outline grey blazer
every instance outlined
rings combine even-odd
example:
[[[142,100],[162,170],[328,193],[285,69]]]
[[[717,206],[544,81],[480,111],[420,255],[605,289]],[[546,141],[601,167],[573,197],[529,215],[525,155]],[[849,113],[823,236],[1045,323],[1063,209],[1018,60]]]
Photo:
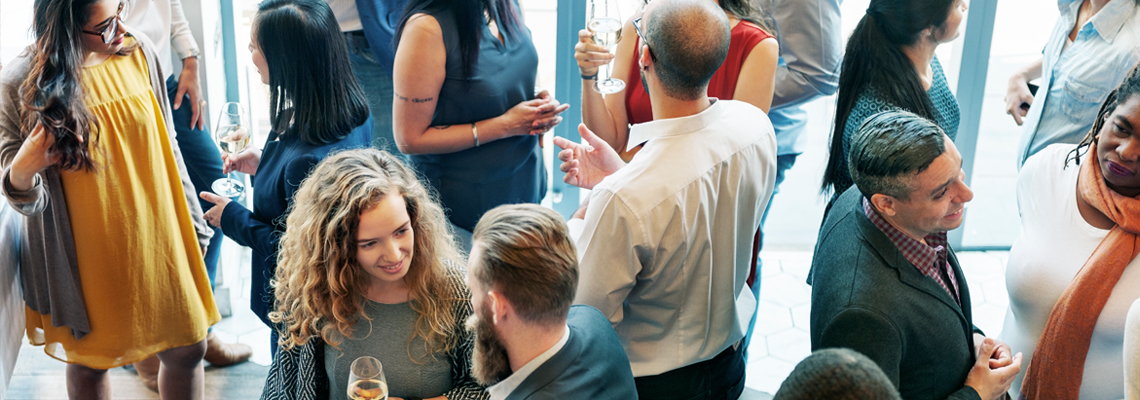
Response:
[[[876,362],[896,386],[904,399],[979,399],[977,392],[963,384],[975,361],[973,333],[978,332],[972,322],[969,288],[951,248],[949,262],[958,280],[962,302],[961,306],[932,279],[922,274],[865,215],[862,206],[862,195],[854,185],[838,198],[826,218],[820,233],[812,264],[813,283],[810,323],[812,351],[823,348],[850,348],[860,352]]]
[[[0,190],[14,210],[26,216],[25,241],[20,250],[21,268],[20,277],[27,306],[42,314],[51,316],[53,326],[67,326],[78,340],[91,331],[78,274],[77,260],[74,241],[59,170],[52,166],[36,175],[33,189],[23,192],[15,191],[10,184],[10,166],[29,132],[20,131],[23,114],[20,109],[19,87],[31,68],[30,64],[34,48],[30,47],[11,63],[3,68],[0,78],[0,168]],[[143,35],[134,35],[141,45],[137,51],[143,51],[147,61],[152,89],[159,106],[180,175],[182,185],[199,243],[204,248],[213,232],[206,223],[194,187],[189,178],[175,136],[164,79],[153,44]]]

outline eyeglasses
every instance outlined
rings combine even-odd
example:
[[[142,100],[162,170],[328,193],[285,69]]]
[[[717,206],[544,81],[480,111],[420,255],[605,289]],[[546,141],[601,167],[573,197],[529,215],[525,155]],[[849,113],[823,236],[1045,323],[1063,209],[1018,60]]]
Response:
[[[98,32],[83,30],[84,33],[100,36],[104,44],[110,44],[116,35],[120,24],[123,19],[127,18],[128,8],[127,3],[124,2],[120,2],[116,15],[102,22],[95,27],[106,24],[107,25]]]
[[[638,35],[641,39],[642,43],[646,45],[652,61],[655,63],[658,62],[652,50],[649,46],[650,46],[640,26],[641,24],[642,18],[640,17],[633,21],[633,25]]]

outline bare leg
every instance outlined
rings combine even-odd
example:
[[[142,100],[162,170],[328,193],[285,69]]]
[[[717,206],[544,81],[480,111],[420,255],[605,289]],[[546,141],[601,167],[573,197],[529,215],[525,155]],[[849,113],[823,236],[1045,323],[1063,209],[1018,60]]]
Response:
[[[160,397],[164,400],[202,400],[204,395],[204,367],[202,360],[206,350],[206,342],[204,340],[191,345],[170,349],[157,354],[162,364],[159,374]]]
[[[66,370],[68,397],[73,400],[110,400],[112,396],[108,375],[106,370],[93,369],[77,364],[68,364]]]

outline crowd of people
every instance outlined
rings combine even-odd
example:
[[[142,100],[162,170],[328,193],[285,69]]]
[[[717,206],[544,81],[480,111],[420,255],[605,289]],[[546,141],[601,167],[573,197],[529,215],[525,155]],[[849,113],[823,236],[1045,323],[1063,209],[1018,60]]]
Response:
[[[539,204],[547,188],[541,141],[571,106],[535,86],[538,56],[517,0],[263,0],[251,20],[251,61],[268,89],[270,133],[259,149],[220,153],[210,136],[198,73],[198,51],[178,0],[34,0],[34,44],[0,70],[0,191],[16,220],[19,246],[0,247],[18,262],[26,339],[66,364],[67,392],[72,399],[112,399],[109,369],[130,365],[162,399],[203,399],[206,362],[220,367],[248,360],[251,347],[219,340],[209,329],[221,319],[212,290],[222,235],[252,250],[250,308],[272,332],[263,399],[380,399],[349,385],[355,359],[369,355],[383,361],[388,399],[739,399],[744,391],[749,340],[757,319],[764,220],[786,172],[804,150],[805,102],[838,93],[822,193],[829,198],[811,263],[810,356],[798,365],[774,396],[778,399],[1140,399],[1140,266],[1140,45],[1140,0],[1058,0],[1061,15],[1041,58],[1010,76],[1005,111],[1025,127],[1018,159],[1017,201],[1022,227],[1008,259],[1009,311],[1000,335],[988,336],[974,324],[971,288],[946,234],[962,224],[971,192],[956,143],[960,110],[934,50],[960,36],[967,0],[873,0],[843,49],[838,0],[652,0],[626,21],[612,53],[583,29],[573,52],[582,78],[580,142],[555,137],[563,180],[591,192],[569,219]],[[233,170],[252,176],[252,209],[210,190],[210,183]],[[599,68],[608,65],[627,87],[609,95],[593,90]]]

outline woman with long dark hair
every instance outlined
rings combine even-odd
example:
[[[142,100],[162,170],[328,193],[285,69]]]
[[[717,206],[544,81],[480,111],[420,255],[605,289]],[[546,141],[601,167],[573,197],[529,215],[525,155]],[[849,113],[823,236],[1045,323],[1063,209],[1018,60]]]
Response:
[[[299,189],[281,241],[276,284],[276,305],[271,317],[282,330],[282,350],[273,361],[262,398],[266,400],[349,399],[349,368],[359,356],[374,356],[382,362],[391,399],[476,400],[489,397],[473,376],[471,357],[475,334],[464,327],[472,313],[471,294],[460,266],[465,265],[441,205],[401,158],[372,148],[336,153],[321,163]]]
[[[25,216],[27,241],[21,251],[22,280],[27,306],[27,333],[30,343],[44,345],[47,355],[67,362],[67,387],[70,398],[111,398],[108,370],[156,355],[161,361],[160,383],[162,399],[202,399],[204,389],[202,360],[208,327],[220,320],[201,254],[212,233],[204,221],[173,134],[165,81],[152,44],[144,37],[130,35],[120,22],[130,7],[125,0],[35,0],[33,27],[36,43],[6,68],[0,79],[0,186],[9,204]]]
[[[394,84],[393,122],[396,142],[401,152],[411,155],[410,159],[429,184],[436,189],[464,247],[469,247],[471,231],[484,212],[501,204],[540,202],[546,190],[546,174],[539,146],[541,135],[561,121],[560,113],[570,106],[560,104],[545,91],[535,94],[538,57],[516,0],[410,0],[396,32],[397,48],[393,72]]]
[[[368,146],[371,141],[371,122],[366,99],[351,71],[343,36],[328,5],[323,0],[266,0],[261,3],[253,22],[250,47],[254,63],[262,80],[270,89],[270,120],[274,124],[262,150],[250,149],[240,153],[223,155],[225,172],[235,170],[253,175],[254,207],[252,211],[223,197],[204,191],[200,195],[216,205],[205,213],[206,220],[236,242],[252,249],[252,278],[250,307],[267,326],[274,327],[267,316],[273,305],[273,292],[269,283],[275,273],[277,245],[280,233],[285,230],[283,215],[287,212],[300,185],[311,169],[330,153],[339,149]],[[270,346],[276,351],[276,339]]]
[[[639,148],[627,152],[629,125],[653,121],[653,116],[648,93],[643,85],[636,58],[640,42],[638,35],[622,35],[613,54],[604,47],[593,42],[591,30],[585,29],[579,31],[579,42],[575,47],[575,55],[582,78],[582,112],[584,125],[608,143],[628,161]],[[765,25],[758,9],[748,0],[713,0],[724,10],[730,22],[731,36],[729,51],[724,63],[714,74],[708,85],[708,96],[721,99],[745,101],[767,112],[772,102],[779,51],[779,45],[770,28]],[[603,95],[593,89],[599,67],[612,61],[611,77],[625,81],[625,90],[609,95]],[[639,13],[626,21],[622,32],[634,32],[633,21],[641,17]]]
[[[832,191],[832,200],[853,184],[846,165],[850,138],[866,118],[879,112],[894,109],[906,110],[937,123],[952,140],[956,138],[959,121],[959,107],[943,75],[942,67],[934,53],[937,46],[957,38],[963,16],[968,8],[967,0],[872,0],[865,15],[849,38],[841,69],[834,126],[831,139],[829,160],[824,173],[822,191]]]

